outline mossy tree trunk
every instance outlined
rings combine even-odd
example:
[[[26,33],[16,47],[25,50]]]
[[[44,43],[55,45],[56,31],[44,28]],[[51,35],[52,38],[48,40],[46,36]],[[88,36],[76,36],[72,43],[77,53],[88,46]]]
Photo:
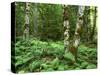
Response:
[[[34,11],[34,22],[33,20],[34,24],[34,35],[37,35],[38,33],[38,22],[37,24],[38,18],[38,13],[37,4],[34,4],[34,8],[35,6]]]

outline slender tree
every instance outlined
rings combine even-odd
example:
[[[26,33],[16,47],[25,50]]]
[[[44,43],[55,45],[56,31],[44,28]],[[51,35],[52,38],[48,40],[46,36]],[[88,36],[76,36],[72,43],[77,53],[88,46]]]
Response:
[[[93,40],[94,32],[95,34],[96,22],[96,7],[93,8],[94,12],[92,13],[94,13],[93,18],[93,25],[90,37],[91,39],[92,40]]]
[[[81,35],[83,23],[83,17],[84,7],[83,6],[79,6],[77,17],[78,17],[76,22],[76,26],[75,33],[73,39],[72,43],[71,41],[68,47],[69,51],[74,55],[75,59],[76,62],[77,60],[77,51],[79,46]]]
[[[30,3],[26,2],[25,7],[25,28],[24,26],[25,30],[24,28],[24,34],[23,35],[24,37],[22,38],[27,39],[29,38],[29,4]]]
[[[70,26],[69,23],[68,12],[67,5],[64,5],[64,10],[63,8],[64,12],[63,14],[64,20],[64,24],[63,22],[64,28],[64,47],[65,51],[68,51],[69,41],[69,30]]]
[[[89,39],[89,35],[88,37],[89,33],[89,27],[90,21],[89,20],[90,14],[90,10],[89,12],[90,7],[86,6],[85,6],[83,18],[83,28],[84,26],[82,35],[81,39],[82,37],[84,43],[85,42],[87,41],[88,43]]]
[[[38,19],[38,13],[37,4],[38,3],[34,4],[34,22],[33,20],[34,24],[34,34],[37,35],[38,29],[38,25],[37,20],[38,22],[37,17]]]
[[[78,47],[80,42],[82,29],[83,21],[84,7],[85,6],[79,6],[78,13],[77,17],[78,15],[76,26],[75,35],[74,33],[74,37],[73,48],[75,49],[71,49],[71,51],[75,57],[75,60],[77,60],[77,53]],[[73,52],[73,50],[74,50],[74,51]]]

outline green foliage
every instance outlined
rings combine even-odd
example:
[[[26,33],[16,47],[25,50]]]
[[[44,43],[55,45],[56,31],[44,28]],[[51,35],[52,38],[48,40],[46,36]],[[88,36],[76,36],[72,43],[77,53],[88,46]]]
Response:
[[[63,25],[64,19],[63,21],[64,14],[63,9],[63,5],[58,5],[60,4],[55,5],[53,4],[29,3],[29,9],[28,13],[29,19],[29,39],[27,39],[23,40],[22,38],[25,27],[25,13],[26,15],[25,8],[25,3],[23,2],[17,2],[15,11],[16,11],[15,17],[16,17],[15,21],[16,29],[16,41],[15,45],[14,45],[13,41],[12,43],[15,47],[15,51],[13,50],[14,48],[12,48],[12,57],[11,55],[12,60],[13,61],[11,61],[14,66],[15,63],[15,67],[18,73],[31,72],[35,72],[54,71],[58,71],[77,69],[75,70],[82,69],[89,69],[96,68],[97,62],[97,50],[94,46],[91,48],[87,46],[83,43],[78,47],[78,60],[79,61],[75,62],[75,59],[72,53],[69,50],[68,52],[64,51],[64,35],[63,37],[64,30]],[[88,36],[86,35],[90,36],[91,33],[93,28],[93,22],[90,20],[92,19],[96,20],[95,19],[93,16],[94,7],[93,6],[90,11],[90,8],[91,7],[85,8],[84,17],[84,27],[82,27],[82,31],[83,29],[84,31],[81,41],[84,41],[84,38],[88,41],[90,37],[86,37]],[[76,24],[78,16],[78,6],[67,6],[67,11],[68,11],[67,15],[69,16],[69,22],[70,28],[69,32],[70,36],[69,40],[72,41],[74,41],[70,39],[76,39],[72,36],[75,34]],[[95,32],[92,34],[98,35]],[[97,28],[93,29],[96,30],[96,29]],[[92,46],[91,43],[90,45]],[[36,33],[35,31],[36,29]],[[85,42],[87,43],[87,41]]]
[[[64,71],[64,65],[60,65],[58,68],[59,71]]]
[[[49,71],[53,71],[57,70],[61,71],[65,70],[80,69],[89,69],[96,68],[96,64],[92,63],[92,61],[89,62],[89,60],[93,60],[96,61],[96,49],[94,48],[89,48],[83,45],[80,46],[78,50],[78,54],[83,56],[79,57],[81,56],[78,56],[78,62],[73,64],[74,59],[73,55],[69,52],[64,53],[63,42],[64,41],[56,41],[58,42],[50,41],[42,41],[38,39],[30,39],[30,40],[26,42],[25,40],[21,40],[16,42],[15,53],[15,58],[13,55],[12,58],[16,60],[15,65],[18,73],[29,72],[30,70],[30,72]],[[13,60],[12,63],[14,64]],[[85,57],[86,59],[83,58]]]
[[[57,57],[52,61],[51,62],[51,63],[54,69],[56,69],[59,65],[59,59]]]
[[[79,51],[78,51],[81,55],[85,56],[84,55],[90,59],[92,60],[96,60],[97,58],[97,53],[96,48],[90,48],[83,45],[82,44],[79,48]]]
[[[38,60],[34,61],[33,60],[32,64],[29,65],[30,71],[34,71],[36,69],[40,67],[41,61],[36,61]]]
[[[89,69],[93,69],[97,67],[96,65],[92,64],[89,65],[85,68]]]
[[[85,67],[86,69],[86,67],[88,64],[89,63],[85,61],[83,62],[82,62],[80,67],[84,69]]]
[[[63,14],[62,14],[63,12],[62,5],[47,4],[43,4],[37,3],[38,4],[34,3],[30,3],[29,6],[29,10],[28,17],[29,15],[29,20],[30,26],[29,24],[30,33],[31,35],[36,36],[36,35],[41,37],[41,39],[45,39],[52,38],[56,40],[57,39],[61,39],[63,31]],[[25,28],[24,25],[25,27],[25,3],[23,2],[17,2],[16,5],[16,16],[15,14],[16,18],[16,32],[17,36],[23,35],[23,32]],[[37,32],[39,34],[36,34]],[[35,32],[36,29],[36,33]],[[56,36],[53,36],[54,35]]]
[[[74,56],[73,57],[72,53],[68,52],[64,54],[64,58],[67,60],[75,61]]]
[[[52,66],[45,63],[43,63],[42,65],[41,63],[41,68],[45,70],[49,70],[51,67],[53,70]]]

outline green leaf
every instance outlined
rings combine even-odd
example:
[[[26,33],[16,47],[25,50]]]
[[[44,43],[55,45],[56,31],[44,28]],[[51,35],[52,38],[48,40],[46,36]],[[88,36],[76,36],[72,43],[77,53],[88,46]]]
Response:
[[[92,64],[90,64],[85,68],[90,69],[95,69],[96,67],[96,65]]]
[[[63,71],[64,69],[64,65],[59,65],[58,68],[59,71]]]
[[[36,70],[34,69],[39,68],[41,63],[39,62],[41,61],[33,61],[32,65],[31,63],[30,65],[31,66],[29,66],[31,71]]]
[[[26,48],[23,46],[18,47],[23,50]]]
[[[46,70],[50,67],[51,67],[51,66],[44,63],[45,64],[41,64],[41,67]]]
[[[88,62],[85,62],[85,61],[81,63],[81,68],[85,68],[88,64]]]
[[[74,61],[75,61],[74,56],[73,57],[72,53],[68,52],[64,54],[64,58],[67,59]]]
[[[15,45],[17,46],[20,46],[20,42],[21,43],[19,40],[18,43],[17,41]]]
[[[45,71],[54,71],[53,68],[49,68]]]
[[[51,63],[51,65],[55,66],[59,65],[59,60],[57,56]]]
[[[23,61],[19,60],[21,61],[17,61],[15,64],[16,67],[21,64],[23,64]]]

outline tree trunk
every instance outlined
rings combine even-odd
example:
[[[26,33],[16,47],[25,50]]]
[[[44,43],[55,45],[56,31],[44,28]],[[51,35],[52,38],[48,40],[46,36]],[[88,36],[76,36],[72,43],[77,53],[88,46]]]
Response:
[[[64,47],[65,51],[68,51],[69,41],[69,30],[70,28],[68,15],[67,7],[68,6],[64,5],[64,11],[63,15],[64,19],[64,24],[63,22],[64,26]]]
[[[83,31],[82,36],[83,42],[88,42],[89,40],[89,35],[88,37],[89,33],[89,26],[90,22],[89,19],[90,15],[90,10],[89,12],[90,7],[86,6],[84,10],[83,23]],[[88,14],[89,16],[87,16]]]
[[[25,28],[24,26],[25,30],[24,28],[24,34],[23,35],[24,37],[22,38],[27,39],[29,38],[29,3],[27,2],[26,1],[25,8],[26,6],[25,11]]]
[[[37,24],[38,19],[37,21],[38,16],[37,3],[33,6],[35,6],[34,11],[34,22],[33,20],[34,24],[34,35],[37,35],[38,29],[38,22]]]
[[[78,15],[76,26],[75,34],[74,35],[73,46],[70,48],[69,48],[71,52],[75,57],[75,61],[77,61],[77,51],[79,46],[81,35],[83,23],[83,17],[84,7],[83,6],[79,6]]]
[[[95,34],[96,22],[96,7],[94,7],[94,14],[93,21],[93,25],[90,38],[92,39],[90,40],[93,40],[94,32]]]

